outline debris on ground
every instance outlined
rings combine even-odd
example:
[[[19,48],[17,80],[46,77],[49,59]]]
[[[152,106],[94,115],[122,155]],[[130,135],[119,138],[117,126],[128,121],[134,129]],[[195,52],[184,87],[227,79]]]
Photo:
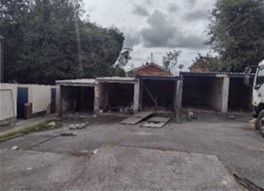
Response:
[[[92,152],[95,154],[97,154],[98,150],[99,149],[96,149]]]
[[[257,128],[257,123],[256,125],[257,119],[254,119],[254,118],[250,120],[249,123],[252,129],[256,130]]]
[[[48,126],[51,128],[55,128],[56,127],[56,123],[53,121],[52,121],[48,123]]]
[[[188,109],[187,117],[187,121],[192,121],[193,119],[197,119],[197,117],[193,111],[189,110]]]
[[[89,123],[80,123],[78,124],[71,124],[69,128],[69,130],[76,130],[85,128]]]
[[[152,117],[148,119],[147,118],[146,122],[145,122],[140,126],[145,127],[156,128],[160,128],[164,126],[171,120],[170,118],[160,117]]]
[[[94,153],[87,150],[82,150],[80,151],[75,151],[71,152],[72,155],[76,157],[81,157],[90,158]]]
[[[236,116],[232,115],[227,116],[230,118],[228,119],[232,119],[232,120],[236,118],[234,117]]]
[[[133,105],[131,102],[131,105],[127,106],[117,106],[111,107],[110,105],[110,111],[115,111],[125,114],[133,114]]]
[[[76,133],[61,133],[60,136],[76,136],[78,134]]]
[[[19,149],[18,146],[14,146],[13,145],[12,150],[18,150]]]

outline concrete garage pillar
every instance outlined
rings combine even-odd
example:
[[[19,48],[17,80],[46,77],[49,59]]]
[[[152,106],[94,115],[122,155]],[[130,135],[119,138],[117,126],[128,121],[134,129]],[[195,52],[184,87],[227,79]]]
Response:
[[[99,107],[99,103],[100,99],[99,101],[100,97],[100,86],[98,82],[97,82],[94,87],[94,113],[97,114],[98,114],[100,109]]]
[[[230,78],[226,76],[223,78],[222,93],[222,103],[221,112],[225,113],[226,112],[228,111],[228,106],[229,90]]]
[[[139,107],[140,93],[140,85],[139,81],[136,81],[134,84],[134,92],[133,103],[134,101],[133,110],[134,112],[138,112],[139,111]]]
[[[177,111],[181,109],[182,107],[182,95],[183,89],[182,91],[183,85],[183,80],[181,79],[182,80],[178,80],[176,83],[176,88],[175,97],[174,106],[174,110]]]
[[[56,85],[56,113],[57,115],[61,115],[61,86],[60,85]]]

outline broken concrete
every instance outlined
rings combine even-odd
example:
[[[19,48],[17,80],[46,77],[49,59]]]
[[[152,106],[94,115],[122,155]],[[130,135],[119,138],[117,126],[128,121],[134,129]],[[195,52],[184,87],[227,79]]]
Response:
[[[116,147],[110,147],[100,148],[97,154],[90,159],[90,164],[85,170],[83,174],[75,183],[75,184],[69,187],[72,190],[145,190],[244,190],[229,173],[217,157],[211,155],[193,154],[145,149],[124,147]]]

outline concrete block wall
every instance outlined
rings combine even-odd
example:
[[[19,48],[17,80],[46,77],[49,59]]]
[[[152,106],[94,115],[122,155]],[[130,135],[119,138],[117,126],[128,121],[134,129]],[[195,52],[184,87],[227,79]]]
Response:
[[[222,111],[222,103],[223,97],[222,99],[223,85],[223,78],[214,78],[210,80],[210,89],[208,89],[208,97],[209,105],[213,108],[218,111]]]

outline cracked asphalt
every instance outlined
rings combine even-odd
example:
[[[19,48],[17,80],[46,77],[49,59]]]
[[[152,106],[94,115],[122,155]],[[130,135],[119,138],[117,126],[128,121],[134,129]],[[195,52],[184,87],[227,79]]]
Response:
[[[88,164],[79,161],[90,161],[87,157],[74,156],[74,153],[85,150],[90,153],[103,146],[120,146],[130,148],[145,148],[163,151],[174,151],[188,153],[193,153],[211,155],[216,155],[230,173],[234,172],[243,177],[245,177],[264,188],[264,140],[258,132],[253,130],[249,126],[248,121],[250,118],[250,114],[237,115],[234,119],[230,119],[226,116],[211,114],[199,114],[198,119],[190,122],[184,121],[180,124],[171,122],[161,129],[143,128],[139,125],[131,126],[118,124],[124,117],[103,116],[88,120],[89,124],[86,128],[72,131],[77,133],[77,136],[69,137],[56,136],[62,132],[69,132],[68,127],[72,124],[83,122],[86,119],[65,119],[63,128],[50,131],[34,133],[29,135],[4,142],[0,144],[1,151],[1,169],[8,158],[2,157],[8,152],[17,152],[9,149],[17,145],[20,149],[21,155],[28,155],[28,152],[34,152],[43,153],[44,156],[39,156],[34,159],[38,160],[40,159],[45,161],[45,155],[51,155],[52,161],[66,167],[64,174],[70,173],[69,168],[83,169],[75,166]],[[14,184],[17,176],[27,175],[26,170],[16,173],[13,172],[13,167],[6,167],[4,172],[1,170],[1,187],[12,189],[12,185],[18,184],[23,186],[23,182]],[[50,189],[58,190],[60,187],[57,182],[63,182],[63,178],[49,175],[47,180],[42,180],[38,188],[46,189],[45,185],[52,179],[56,180]],[[23,157],[17,155],[17,163],[23,162]],[[24,190],[36,190],[31,186],[21,189]],[[28,151],[23,154],[23,150]]]

